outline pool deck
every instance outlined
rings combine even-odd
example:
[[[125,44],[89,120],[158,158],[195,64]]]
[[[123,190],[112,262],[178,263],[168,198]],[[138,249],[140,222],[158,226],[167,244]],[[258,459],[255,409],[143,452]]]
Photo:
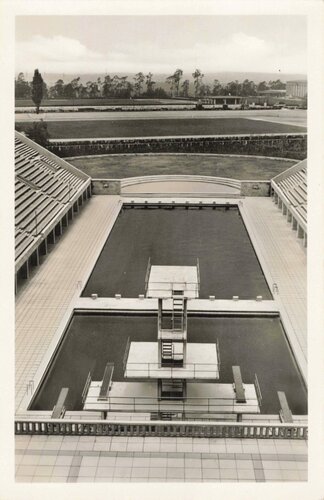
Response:
[[[34,436],[16,436],[16,480],[20,482],[103,482],[139,481],[143,482],[224,481],[307,481],[307,441],[277,440],[182,438],[90,437]],[[87,279],[118,214],[121,204],[121,198],[117,196],[96,196],[88,202],[61,238],[60,244],[56,245],[26,285],[18,294],[16,301],[16,414],[25,413],[23,404],[28,384],[30,391],[37,371],[42,364],[44,356],[64,322],[64,318],[76,307],[83,307],[83,301],[94,306],[108,299],[80,299],[80,294]],[[306,252],[282,215],[269,198],[246,198],[239,201],[239,207],[269,284],[276,283],[279,291],[274,296],[274,301],[218,301],[204,301],[210,308],[228,306],[242,308],[246,302],[252,302],[254,309],[267,307],[279,310],[284,320],[286,330],[304,376],[306,379]],[[109,299],[117,304],[131,300],[146,307],[147,300],[135,299]],[[218,199],[218,203],[231,201]],[[173,196],[173,201],[183,201]],[[204,198],[202,202],[214,201]]]
[[[188,300],[187,307],[188,312],[213,312],[217,313],[226,312],[231,312],[234,314],[247,313],[252,311],[257,314],[278,313],[279,308],[275,300],[270,300],[217,300],[213,298],[209,299],[202,299]],[[87,297],[79,297],[75,303],[75,309],[80,309],[92,311],[104,310],[125,311],[134,310],[143,311],[156,312],[158,308],[158,300],[153,298],[115,298],[99,297],[94,299]],[[171,300],[164,300],[164,310],[172,310]]]

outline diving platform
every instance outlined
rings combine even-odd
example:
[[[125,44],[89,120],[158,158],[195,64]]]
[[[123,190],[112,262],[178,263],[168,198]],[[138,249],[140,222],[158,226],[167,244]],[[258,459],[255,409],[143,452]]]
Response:
[[[260,413],[260,406],[257,391],[254,384],[244,384],[246,403],[238,402],[233,383],[217,383],[217,384],[190,382],[186,383],[186,398],[172,398],[164,399],[159,396],[158,386],[155,381],[137,382],[113,382],[108,398],[104,401],[99,398],[102,381],[91,381],[83,409],[88,411],[145,413],[164,412],[170,412],[186,414],[226,414],[230,413],[239,415],[248,413],[255,414]]]
[[[166,379],[198,380],[202,379],[216,381],[219,377],[219,358],[217,350],[217,344],[197,343],[188,343],[186,346],[186,360],[180,365],[183,356],[182,343],[177,342],[171,343],[174,349],[173,358],[174,363],[170,363],[170,366],[163,366],[163,363],[159,362],[159,347],[157,342],[131,342],[124,374],[125,378]]]
[[[169,266],[149,265],[147,272],[147,277],[146,282],[147,286],[146,291],[146,297],[151,298],[171,298],[176,294],[189,299],[194,299],[199,297],[199,266]]]

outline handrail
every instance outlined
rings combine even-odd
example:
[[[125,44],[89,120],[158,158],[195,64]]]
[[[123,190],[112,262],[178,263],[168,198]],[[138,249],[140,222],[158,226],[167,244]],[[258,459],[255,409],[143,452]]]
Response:
[[[221,363],[220,354],[219,344],[219,340],[220,339],[216,338],[216,350],[218,365],[218,371],[220,372]]]
[[[168,397],[168,399],[162,399],[146,397],[125,397],[127,396],[115,397],[112,396],[107,398],[103,406],[99,401],[97,411],[102,409],[106,411],[121,412],[127,412],[131,411],[136,412],[147,413],[159,411],[171,411],[184,413],[199,414],[203,413],[222,414],[232,413],[233,414],[241,413],[248,414],[254,414],[259,413],[257,398],[249,403],[236,403],[235,399],[228,397],[210,398],[193,398],[179,399],[179,397]],[[96,407],[96,401],[88,403],[92,406]]]
[[[137,362],[139,363],[131,362],[126,365],[125,367],[126,372],[125,377],[130,376],[126,373],[135,372],[141,372],[146,371],[150,373],[155,370],[159,371],[163,369],[165,371],[171,371],[171,379],[174,371],[176,378],[179,378],[179,371],[185,373],[186,371],[193,370],[195,375],[202,374],[209,372],[214,372],[215,376],[219,378],[219,364],[213,363],[186,363],[185,366],[161,366],[161,363],[153,363],[149,362],[145,363]]]
[[[200,287],[200,271],[199,258],[197,258],[197,276],[198,286],[197,291],[199,295]]]
[[[92,380],[91,377],[91,371],[89,371],[85,384],[82,394],[82,403],[84,403],[86,399],[87,394]]]
[[[151,257],[149,257],[147,267],[145,278],[145,294],[147,293],[149,277],[151,268]]]
[[[304,440],[308,438],[308,426],[304,424],[266,423],[220,422],[170,421],[134,421],[84,420],[75,419],[67,420],[51,420],[21,419],[17,418],[15,422],[15,435],[58,435],[81,436],[85,435],[100,436],[126,436],[187,437],[216,438],[239,438],[270,439],[295,439]]]
[[[262,405],[262,395],[260,386],[257,375],[255,372],[255,378],[254,383],[258,400],[258,403],[261,408]]]
[[[127,362],[128,356],[130,348],[131,341],[129,336],[127,339],[126,346],[123,359],[123,370],[125,373]]]

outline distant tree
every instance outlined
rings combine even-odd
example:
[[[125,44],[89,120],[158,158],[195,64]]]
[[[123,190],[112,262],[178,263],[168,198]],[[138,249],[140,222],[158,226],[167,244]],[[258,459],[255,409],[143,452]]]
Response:
[[[266,82],[264,81],[260,82],[259,83],[257,86],[257,90],[258,92],[263,91],[265,91],[269,89],[269,88]]]
[[[46,98],[44,99],[48,98],[48,89],[47,85],[45,81],[43,81],[43,98]]]
[[[152,96],[157,98],[164,99],[162,98],[167,98],[168,96],[167,92],[161,87],[157,87],[157,88],[153,90]]]
[[[223,95],[224,93],[223,87],[222,86],[218,79],[215,79],[213,83],[213,85],[212,94],[216,96],[219,95]]]
[[[150,71],[146,76],[146,80],[145,82],[147,89],[146,94],[148,97],[152,96],[153,92],[153,89],[156,82],[155,83],[152,79],[153,75]]]
[[[86,87],[87,95],[89,98],[96,98],[98,95],[98,87],[97,82],[89,81],[86,83]]]
[[[238,87],[238,82],[234,81],[230,81],[232,82],[227,83],[225,87],[225,91],[224,94],[227,95],[237,95]]]
[[[70,83],[72,90],[73,94],[73,98],[77,98],[80,97],[81,85],[80,81],[80,77],[77,77],[73,79],[72,80]]]
[[[51,95],[55,98],[63,98],[64,96],[64,86],[65,88],[64,81],[61,79],[59,79],[50,89],[50,91]]]
[[[41,120],[37,122],[33,122],[32,126],[26,129],[26,136],[33,140],[37,143],[45,147],[48,145],[48,141],[50,137],[50,135],[47,128],[47,123],[45,122],[41,119]]]
[[[175,89],[176,91],[176,95],[179,95],[179,91],[180,81],[183,75],[183,70],[179,69],[177,69],[174,74],[173,76],[174,80]]]
[[[183,97],[188,97],[189,95],[189,80],[187,79],[185,80],[184,80],[181,86],[182,90],[182,93]]]
[[[242,96],[252,96],[256,95],[256,84],[252,81],[247,80],[249,79],[245,79],[242,84],[242,88],[241,93]]]
[[[171,97],[173,97],[176,89],[176,83],[174,75],[174,73],[166,78],[166,82],[169,86],[170,94]]]
[[[206,84],[201,84],[200,88],[199,89],[199,97],[208,96],[212,94],[210,85]]]
[[[35,69],[33,78],[31,86],[32,90],[32,99],[34,103],[36,106],[36,114],[39,114],[39,110],[40,106],[43,96],[43,83],[44,85],[43,79],[41,75],[38,70],[39,69]]]
[[[204,76],[199,69],[196,69],[192,75],[194,79],[195,93],[195,97],[198,97],[199,93],[200,86],[202,85],[202,80]]]
[[[103,96],[106,97],[110,97],[112,96],[113,82],[113,81],[110,75],[106,75],[104,79],[103,88]]]
[[[24,75],[21,71],[18,75],[17,79],[15,79],[15,97],[18,98],[29,98],[31,94],[31,89],[29,83],[25,80]]]
[[[137,73],[134,78],[135,82],[135,83],[134,87],[136,95],[139,96],[141,95],[143,84],[145,80],[145,77],[143,73],[141,72]]]
[[[285,90],[286,88],[286,84],[280,81],[282,80],[278,79],[275,81],[269,81],[269,85],[270,89],[277,90]]]
[[[98,97],[101,97],[102,96],[103,84],[103,83],[100,76],[99,78],[98,76],[97,81]]]

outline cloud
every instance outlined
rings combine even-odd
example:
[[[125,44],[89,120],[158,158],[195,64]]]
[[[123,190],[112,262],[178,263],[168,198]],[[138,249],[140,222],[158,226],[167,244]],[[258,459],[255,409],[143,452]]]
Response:
[[[30,41],[17,43],[16,48],[16,67],[30,70],[37,67],[47,71],[55,71],[59,68],[65,68],[69,65],[76,67],[84,65],[102,62],[103,55],[90,50],[78,40],[59,35],[51,38],[47,38],[36,34]]]
[[[62,36],[55,36],[51,38],[35,35],[30,41],[17,43],[16,48],[16,71],[30,72],[37,68],[41,71],[49,73],[64,73],[68,74],[134,72],[173,73],[177,67],[191,73],[198,67],[204,72],[230,71],[300,73],[306,70],[306,53],[294,53],[285,46],[280,44],[280,39],[277,43],[264,40],[263,38],[249,35],[243,32],[237,32],[216,42],[208,44],[195,40],[188,44],[184,45],[179,42],[179,37],[173,40],[171,35],[163,44],[161,40],[151,40],[149,44],[140,41],[131,43],[123,42],[108,46],[103,44],[100,52],[93,52],[78,40]]]

